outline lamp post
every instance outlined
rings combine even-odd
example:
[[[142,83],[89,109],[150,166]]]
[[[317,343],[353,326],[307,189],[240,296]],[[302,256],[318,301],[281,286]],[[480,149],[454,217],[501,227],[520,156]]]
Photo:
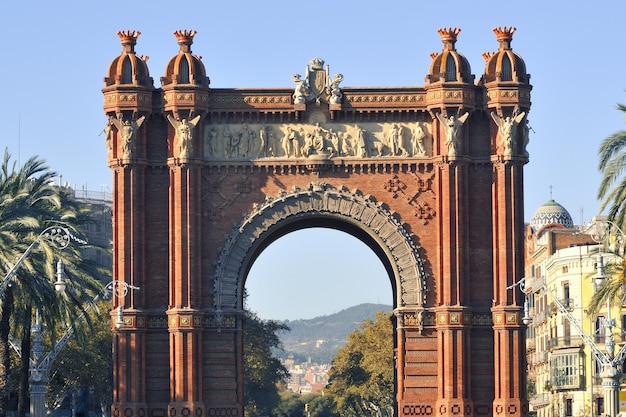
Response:
[[[37,310],[36,323],[34,327],[33,349],[33,356],[30,360],[29,371],[30,413],[31,417],[46,417],[47,414],[45,405],[47,396],[47,385],[49,381],[49,372],[53,362],[66,345],[74,333],[75,329],[72,324],[65,333],[56,343],[48,354],[43,358],[43,349],[41,334],[42,327],[39,318],[39,313]],[[100,299],[107,296],[110,292],[119,297],[125,297],[129,290],[137,290],[140,288],[122,281],[114,280],[105,285],[104,289],[98,294],[93,299],[83,310],[83,313],[79,316],[78,321],[82,321],[86,315],[96,304]],[[122,306],[117,308],[117,316],[115,321],[115,325],[118,329],[124,326]],[[61,284],[61,282],[64,287],[62,266],[57,268],[57,281],[54,285]]]
[[[616,327],[615,320],[611,318],[611,300],[607,297],[607,317],[600,322],[606,334],[603,350],[596,344],[593,337],[586,333],[579,320],[571,313],[570,309],[561,302],[549,289],[544,282],[537,288],[523,288],[524,278],[519,281],[522,290],[527,294],[531,291],[543,291],[548,294],[559,310],[579,332],[583,341],[590,349],[597,362],[603,368],[601,373],[605,408],[604,415],[608,417],[617,417],[619,410],[619,390],[622,365],[626,356],[626,345],[622,346],[620,350],[615,355],[615,341],[612,328]],[[619,250],[623,249],[622,245],[625,240],[626,236],[616,224],[607,220],[594,220],[587,228],[575,234],[589,234],[596,243],[615,244]],[[606,284],[604,269],[603,256],[599,255],[597,265],[597,272],[594,278],[596,290]]]

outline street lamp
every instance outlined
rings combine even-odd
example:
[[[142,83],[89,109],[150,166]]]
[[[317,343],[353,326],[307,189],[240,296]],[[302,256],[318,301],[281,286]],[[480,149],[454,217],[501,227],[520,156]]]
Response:
[[[45,405],[47,394],[47,385],[49,381],[49,372],[53,362],[67,344],[75,331],[74,325],[70,326],[63,336],[59,339],[48,354],[43,358],[43,347],[41,335],[42,327],[39,318],[39,313],[37,310],[36,322],[34,329],[35,335],[33,339],[33,357],[30,361],[29,372],[30,370],[29,387],[31,405],[30,412],[32,417],[44,417],[47,415]],[[105,285],[104,289],[94,297],[90,303],[84,308],[82,313],[78,318],[77,322],[82,321],[86,315],[96,304],[102,298],[106,298],[110,292],[119,297],[125,297],[129,290],[139,290],[140,288],[122,281],[114,280]],[[60,260],[57,266],[57,281],[54,285],[65,288],[63,263]],[[117,316],[114,324],[117,329],[124,327],[123,313],[123,309],[120,305],[117,309]]]
[[[73,240],[83,244],[87,243],[73,235],[68,228],[58,225],[54,225],[46,228],[38,235],[16,262],[9,270],[4,277],[0,286],[0,298],[2,298],[6,289],[10,282],[15,276],[19,268],[35,247],[43,240],[47,241],[60,250],[65,249],[70,243]],[[59,271],[63,271],[63,264],[60,259],[57,268],[57,281],[55,284],[55,289],[60,292],[65,291],[65,285],[62,281],[62,275],[59,280]]]

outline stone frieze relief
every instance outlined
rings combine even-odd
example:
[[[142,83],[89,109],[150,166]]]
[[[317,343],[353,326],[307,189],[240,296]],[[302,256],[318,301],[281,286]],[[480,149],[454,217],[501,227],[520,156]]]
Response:
[[[405,157],[424,158],[432,156],[432,124],[427,122],[395,123],[365,123],[355,124],[314,122],[310,123],[276,124],[211,124],[205,126],[203,134],[204,160],[252,160],[270,158],[298,158],[319,157],[332,158]]]

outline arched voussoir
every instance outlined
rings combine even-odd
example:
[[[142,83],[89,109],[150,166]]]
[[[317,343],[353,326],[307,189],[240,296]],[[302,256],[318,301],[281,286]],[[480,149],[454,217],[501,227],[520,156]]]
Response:
[[[243,303],[243,291],[246,268],[255,249],[272,236],[281,225],[302,220],[311,220],[314,225],[316,217],[329,217],[339,222],[345,222],[360,229],[372,238],[391,267],[396,293],[395,305],[400,308],[405,307],[423,310],[426,296],[425,275],[423,262],[419,254],[419,247],[414,241],[412,236],[394,214],[383,203],[377,202],[371,197],[362,195],[358,190],[350,191],[344,186],[337,188],[325,183],[311,183],[307,189],[296,187],[290,192],[283,190],[275,197],[267,197],[263,203],[255,204],[252,211],[245,216],[240,224],[235,226],[231,234],[227,236],[215,266],[213,281],[214,306],[217,312],[228,310],[240,310]]]

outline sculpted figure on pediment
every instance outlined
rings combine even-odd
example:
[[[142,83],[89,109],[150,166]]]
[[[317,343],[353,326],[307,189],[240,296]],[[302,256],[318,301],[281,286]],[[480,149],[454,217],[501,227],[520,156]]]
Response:
[[[296,104],[301,104],[306,102],[307,97],[309,94],[309,89],[307,81],[302,79],[300,74],[292,74],[292,79],[296,85],[293,96],[294,102]]]
[[[339,87],[339,85],[343,80],[343,74],[336,74],[334,78],[330,83],[329,87],[330,95],[330,104],[340,104],[343,96]]]

